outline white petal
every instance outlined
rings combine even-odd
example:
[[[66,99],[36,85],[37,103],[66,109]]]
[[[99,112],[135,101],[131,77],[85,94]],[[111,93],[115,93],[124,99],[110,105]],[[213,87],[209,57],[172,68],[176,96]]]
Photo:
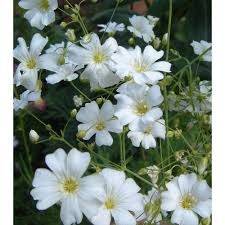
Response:
[[[106,129],[111,132],[117,133],[121,133],[123,131],[123,127],[120,122],[119,120],[115,119],[111,120],[106,122]]]
[[[30,10],[25,13],[24,16],[27,20],[29,20],[30,23],[32,27],[35,27],[41,30],[45,27],[44,26],[42,23],[42,14],[36,9],[34,8]]]
[[[143,148],[147,149],[151,148],[155,148],[156,146],[156,142],[153,136],[151,135],[145,135],[142,141],[142,144]]]
[[[43,15],[42,20],[42,24],[46,26],[54,22],[55,20],[55,12],[53,11],[49,11]]]
[[[200,215],[201,217],[205,218],[209,218],[211,216],[212,212],[212,201],[213,200],[209,199],[205,201],[201,201],[197,203],[197,204],[193,209],[193,211]]]
[[[38,33],[36,33],[33,37],[31,41],[30,47],[30,51],[33,56],[38,56],[42,53],[41,52],[47,43],[48,41],[48,37],[45,38],[43,37]]]
[[[91,37],[91,41],[88,43],[83,43],[83,41],[81,41],[81,45],[86,48],[86,49],[91,50],[95,49],[101,46],[100,40],[97,34],[96,33],[92,33]]]
[[[22,8],[27,9],[31,9],[35,7],[35,5],[36,5],[34,1],[26,0],[22,0],[17,4]]]
[[[208,185],[205,180],[201,180],[203,181],[199,181],[193,186],[193,190],[192,191],[195,196],[202,201],[209,200],[207,199],[211,198],[212,191],[210,187]]]
[[[97,120],[99,113],[99,108],[96,102],[94,101],[90,102],[92,103],[86,103],[85,106],[86,107],[82,107],[77,114],[76,119],[81,122],[84,123],[88,123],[88,122]]]
[[[164,98],[163,98],[162,94],[160,90],[160,87],[157,85],[153,85],[155,86],[150,87],[148,91],[148,97],[147,99],[149,103],[152,107],[155,106],[156,106],[162,103]]]
[[[77,197],[73,196],[72,196],[65,198],[62,202],[60,214],[60,217],[64,225],[70,225],[74,223],[80,223],[82,220],[83,216],[81,210],[80,210],[78,201]]]
[[[150,84],[153,85],[157,84],[158,81],[163,79],[164,77],[164,75],[160,72],[152,71],[148,71],[146,72],[145,73],[145,74],[147,77]]]
[[[34,178],[32,184],[34,187],[47,186],[53,186],[57,184],[58,180],[54,173],[53,173],[47,169],[37,169],[35,172]]]
[[[152,134],[154,137],[158,137],[164,139],[165,139],[165,137],[166,129],[164,123],[165,125],[165,121],[162,119],[161,119],[157,121],[153,124],[152,130]]]
[[[37,88],[36,87],[38,76],[37,70],[31,70],[29,71],[28,71],[22,74],[21,78],[20,79],[21,85],[25,87],[27,89],[33,91]]]
[[[113,142],[113,141],[112,137],[108,131],[104,130],[100,131],[97,131],[96,136],[96,144],[99,146],[105,145],[107,146],[111,146]]]
[[[59,59],[59,55],[55,53],[46,53],[48,54],[41,55],[39,58],[39,68],[41,69],[45,69],[50,71],[57,72],[59,68],[58,63]]]
[[[157,107],[155,107],[153,108],[142,117],[142,121],[145,123],[152,122],[157,120],[162,117],[163,113],[161,109]]]
[[[26,60],[29,56],[29,54],[27,46],[25,40],[22,38],[18,38],[18,42],[19,44],[13,51],[13,57],[17,59],[17,60],[21,62]]]
[[[198,220],[199,222],[197,215],[193,212],[189,210],[185,210],[184,214],[183,212],[183,217],[181,222],[180,225],[199,225]]]
[[[97,215],[94,216],[91,220],[91,222],[95,225],[110,225],[111,219],[111,217],[110,212],[102,207],[100,208],[99,209]]]
[[[144,135],[142,134],[144,133],[140,132],[130,131],[129,133],[128,131],[127,137],[131,139],[133,146],[138,147],[139,147]]]
[[[110,37],[111,38],[108,38],[102,46],[103,50],[104,51],[110,56],[117,50],[118,46],[117,42],[114,38]]]
[[[63,80],[63,78],[61,74],[59,74],[55,73],[55,74],[48,75],[46,78],[47,83],[51,84],[55,84]]]
[[[178,182],[180,189],[181,193],[184,194],[192,192],[193,185],[197,182],[197,178],[196,174],[192,173],[193,174],[189,174],[183,175],[183,174],[178,177]]]
[[[185,211],[185,210],[181,208],[177,208],[173,213],[171,218],[171,222],[174,223],[181,224],[184,217]]]
[[[90,154],[87,152],[85,152],[83,153],[74,148],[68,153],[67,162],[67,171],[69,174],[69,175],[74,177],[79,178],[84,174],[88,167],[90,162]]]
[[[155,62],[152,66],[151,64],[151,69],[157,71],[170,72],[171,64],[165,61],[161,61],[159,62]]]
[[[153,63],[162,57],[164,53],[161,49],[161,51],[156,51],[152,46],[148,45],[149,46],[146,46],[143,52],[143,57],[144,55],[145,60],[147,60],[147,62]]]
[[[53,153],[46,155],[45,160],[46,163],[51,170],[60,178],[60,177],[64,177],[66,174],[66,163],[67,155],[63,149],[59,148]]]
[[[100,110],[100,117],[104,119],[104,120],[108,120],[112,118],[114,114],[114,107],[111,102],[112,101],[107,100],[102,106]]]
[[[117,209],[112,211],[112,215],[115,221],[116,225],[136,225],[136,221],[133,215],[128,211],[121,208]]]

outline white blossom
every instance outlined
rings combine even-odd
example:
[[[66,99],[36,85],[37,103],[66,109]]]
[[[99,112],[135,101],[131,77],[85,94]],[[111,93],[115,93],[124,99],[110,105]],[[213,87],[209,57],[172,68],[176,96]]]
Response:
[[[210,217],[212,208],[211,203],[211,189],[208,185],[205,180],[198,180],[197,175],[193,173],[191,174],[187,174],[176,177],[168,183],[166,185],[168,191],[163,192],[161,195],[162,196],[161,201],[161,209],[172,213],[171,222],[181,225],[199,225],[199,219],[197,215],[203,218],[207,218]]]
[[[161,93],[159,85],[154,85],[149,88],[142,86],[134,84],[135,85],[129,86],[129,92],[127,89],[127,93],[122,93],[115,95],[117,102],[115,116],[119,119],[122,125],[129,124],[129,129],[134,129],[139,126],[140,121],[147,123],[152,122],[161,117],[163,113],[161,109],[157,106],[163,102],[163,97]]]
[[[146,84],[155,84],[164,77],[163,72],[170,72],[171,64],[165,61],[158,61],[164,54],[163,50],[157,51],[151,46],[147,45],[144,50],[142,54],[141,47],[137,46],[133,49],[126,49],[120,46],[119,45],[118,50],[112,57],[113,61],[115,62],[114,69],[117,75],[122,79],[128,77],[133,80],[137,83],[141,85]]]
[[[96,209],[91,212],[87,213],[89,220],[95,225],[110,225],[112,220],[111,218],[112,216],[116,225],[136,225],[136,220],[133,214],[138,211],[143,211],[142,196],[139,192],[140,188],[135,182],[132,178],[126,178],[124,172],[106,168],[101,171],[100,174],[104,178],[105,184],[102,188],[102,192],[95,193],[98,200],[95,204],[94,208]]]
[[[199,41],[201,42],[193,41],[191,44],[192,48],[193,46],[194,52],[196,55],[200,55],[204,52],[209,48],[213,45],[212,44],[203,40]],[[211,62],[212,60],[212,50],[210,50],[206,52],[202,57],[203,60],[206,61]]]
[[[55,21],[55,14],[54,9],[55,11],[58,7],[58,1],[56,0],[22,0],[18,3],[21,8],[28,10],[24,15],[25,18],[29,21],[31,26],[34,27],[35,27],[41,30],[46,26],[47,26]]]
[[[150,24],[149,20],[143,16],[139,16],[133,15],[129,20],[131,24],[131,26],[129,26],[126,28],[136,36],[143,39],[146,43],[150,42],[155,36],[153,30],[153,28],[154,26]]]
[[[19,45],[15,48],[13,52],[14,58],[16,58],[20,63],[17,68],[16,73],[14,77],[14,82],[17,86],[21,85],[25,87],[27,89],[32,91],[36,90],[37,81],[38,77],[38,72],[41,68],[42,67],[40,59],[40,56],[41,52],[47,43],[48,42],[48,38],[43,38],[40,34],[36,33],[33,37],[31,41],[30,48],[28,48],[24,39],[22,38],[18,38]]]
[[[101,45],[100,40],[97,34],[94,33],[89,36],[90,40],[86,42],[82,41],[81,42],[82,47],[75,45],[70,47],[71,58],[79,65],[87,65],[85,69],[82,73],[80,77],[81,79],[90,81],[91,89],[97,88],[99,87],[103,88],[115,85],[119,82],[119,78],[112,72],[111,67],[112,62],[111,58],[112,54],[116,51],[118,47],[117,43],[115,39],[111,37],[107,39],[103,45]]]
[[[114,34],[118,31],[121,32],[125,30],[125,25],[122,23],[118,24],[115,22],[110,22],[106,24],[98,24],[98,27],[102,28],[98,31],[101,32],[105,32],[113,35]]]
[[[47,209],[58,202],[61,206],[60,217],[64,225],[69,225],[77,223],[81,223],[83,216],[83,211],[85,211],[86,207],[90,202],[95,200],[93,196],[103,184],[103,179],[98,175],[93,175],[82,177],[87,169],[90,162],[90,155],[86,152],[82,153],[76,149],[72,149],[67,155],[63,149],[57,149],[54,153],[48,154],[45,159],[45,161],[48,166],[50,170],[42,168],[36,170],[32,184],[34,188],[32,189],[31,194],[34,200],[38,200],[37,205],[37,209],[42,210]]]
[[[29,138],[32,143],[34,143],[38,142],[38,141],[40,137],[36,131],[34,130],[30,130],[29,134]]]
[[[14,98],[13,103],[13,107],[15,111],[18,111],[19,109],[23,109],[27,106],[29,102],[38,101],[36,100],[40,99],[41,95],[41,91],[36,91],[34,92],[27,90],[20,95],[20,99]]]
[[[119,121],[119,120],[114,117],[114,107],[111,102],[107,99],[100,110],[95,100],[90,103],[86,103],[85,105],[86,106],[81,108],[77,114],[76,119],[84,124],[78,124],[78,130],[81,131],[85,131],[86,133],[83,139],[85,140],[89,140],[92,136],[96,134],[95,140],[97,145],[100,146],[104,145],[111,146],[113,142],[113,139],[109,132],[120,133],[122,132],[122,126]]]

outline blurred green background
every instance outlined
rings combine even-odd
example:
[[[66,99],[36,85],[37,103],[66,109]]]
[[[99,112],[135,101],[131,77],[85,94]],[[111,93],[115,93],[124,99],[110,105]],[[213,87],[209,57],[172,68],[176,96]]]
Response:
[[[191,60],[195,57],[190,43],[194,40],[198,41],[203,40],[211,42],[211,0],[173,0],[173,12],[171,36],[171,48],[178,50],[181,55],[185,56]],[[55,206],[45,211],[38,211],[35,207],[35,203],[29,193],[31,189],[31,185],[27,184],[21,175],[20,169],[21,158],[26,161],[25,156],[24,145],[22,137],[21,126],[19,122],[18,113],[15,113],[14,125],[15,129],[15,135],[19,142],[18,146],[14,150],[14,164],[15,168],[14,173],[14,225],[57,225],[61,224],[59,216],[59,206]],[[70,111],[75,107],[72,99],[74,95],[79,94],[66,83],[61,82],[60,84],[52,85],[46,85],[44,81],[42,96],[46,106],[43,110],[32,108],[33,113],[53,127],[56,131],[60,131],[70,116]],[[62,20],[68,20],[58,9],[56,13],[57,17],[55,23],[47,27],[42,31],[32,28],[24,17],[23,19],[24,10],[18,7],[18,1],[14,0],[14,45],[17,46],[17,37],[22,37],[29,43],[34,33],[40,32],[44,36],[48,36],[50,44],[66,41],[65,30],[59,26]],[[83,15],[89,31],[97,31],[97,24],[108,22],[111,15],[116,4],[116,1],[110,0],[100,0],[95,4],[88,1],[82,5],[81,14]],[[146,4],[148,8],[145,15],[149,14],[161,18],[154,30],[156,35],[161,38],[163,34],[167,32],[168,12],[169,1],[165,0],[155,0],[150,3]],[[34,172],[36,168],[42,167],[46,167],[44,160],[45,155],[52,152],[59,147],[69,150],[67,146],[57,142],[49,142],[37,145],[33,145],[27,140],[32,157],[32,167]],[[140,151],[128,142],[126,147],[128,156],[135,154],[135,159],[128,166],[136,172],[141,168],[157,162],[159,158],[158,149],[146,152]],[[134,4],[138,2],[133,0],[124,0],[120,5],[113,19],[116,22],[122,22],[126,25],[130,24],[128,18],[134,14],[138,14]],[[29,129],[35,129],[40,135],[42,139],[48,138],[48,134],[43,126],[36,121],[29,115],[24,115],[25,132],[28,139]],[[119,150],[118,137],[115,135],[113,147],[105,147],[95,150],[100,152],[107,158],[115,161],[119,161]],[[66,134],[66,139],[76,146],[75,135],[77,131],[77,124],[75,120],[69,124]],[[211,79],[211,69],[207,63],[201,63],[199,70],[199,74],[202,79]],[[119,34],[115,36],[120,45],[128,46],[129,32]],[[77,25],[72,25],[67,28],[74,28],[78,38],[82,35],[81,31]],[[79,87],[88,94],[89,85],[77,82]],[[177,142],[175,148],[181,150],[183,143]],[[144,46],[142,41],[138,39],[137,44]],[[19,86],[18,90],[20,94],[24,89]],[[92,93],[93,98],[100,93]],[[181,65],[174,65],[174,70]],[[82,225],[89,224],[83,220]],[[149,189],[149,187],[144,187],[143,191]],[[77,3],[80,1],[69,1]],[[63,9],[63,1],[61,1],[62,7]],[[93,169],[88,172],[93,172]]]

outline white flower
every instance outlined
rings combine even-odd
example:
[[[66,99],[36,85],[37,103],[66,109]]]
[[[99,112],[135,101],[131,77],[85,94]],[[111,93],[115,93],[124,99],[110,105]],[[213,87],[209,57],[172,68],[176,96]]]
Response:
[[[13,107],[15,111],[18,111],[20,109],[24,109],[28,104],[28,102],[35,101],[39,99],[40,99],[41,93],[41,91],[32,92],[32,91],[27,90],[20,95],[20,99],[14,98],[13,103]]]
[[[164,139],[165,139],[165,132],[166,134],[165,125],[164,127],[165,122],[163,119],[159,119],[161,116],[161,114],[158,114],[159,118],[156,115],[155,119],[154,117],[155,121],[147,122],[144,123],[144,122],[140,120],[138,124],[133,127],[134,126],[129,126],[130,130],[128,134],[127,133],[128,138],[130,138],[134,147],[139,147],[141,144],[144,149],[155,148],[156,146],[156,142],[155,138],[158,137]]]
[[[157,51],[151,46],[149,45],[144,48],[143,54],[140,47],[136,45],[135,49],[131,49],[127,50],[122,47],[118,47],[118,51],[114,54],[113,54],[112,58],[115,63],[114,68],[118,76],[122,79],[126,77],[130,77],[135,82],[141,85],[146,84],[156,84],[159,80],[163,79],[164,76],[162,72],[170,72],[171,64],[165,61],[161,61],[155,62],[163,56],[164,52],[162,51]]]
[[[162,116],[162,110],[156,106],[162,103],[163,99],[159,86],[155,85],[151,87],[146,89],[147,87],[134,84],[135,85],[129,86],[130,90],[125,93],[115,95],[117,102],[115,116],[119,119],[122,125],[129,124],[129,129],[135,129],[135,127],[138,127],[139,122],[142,121],[145,123],[154,121]]]
[[[96,198],[97,196],[99,202],[96,202],[96,211],[94,215],[94,213],[90,214],[90,221],[95,225],[111,225],[111,218],[112,216],[116,225],[136,225],[136,221],[135,217],[132,213],[139,211],[143,211],[142,196],[139,192],[140,188],[133,179],[129,178],[126,179],[124,172],[111,169],[104,169],[99,173],[104,177],[105,183],[102,189],[102,192],[96,193]]]
[[[55,14],[54,9],[55,11],[58,7],[58,3],[57,0],[22,0],[18,3],[20,7],[29,10],[25,13],[24,17],[29,21],[31,26],[34,27],[35,27],[41,30],[46,26],[54,22],[55,20]]]
[[[80,78],[85,80],[89,80],[92,89],[99,87],[103,88],[115,85],[119,82],[119,78],[112,72],[110,68],[112,63],[111,58],[112,54],[116,51],[118,47],[117,43],[115,39],[111,37],[107,39],[105,43],[101,45],[99,38],[94,32],[90,37],[91,41],[87,42],[80,41],[83,48],[76,45],[70,47],[71,58],[80,65],[81,64],[87,65]]]
[[[148,19],[150,24],[153,26],[157,25],[156,24],[159,20],[159,18],[157,17],[153,17],[155,16],[148,15],[147,18]]]
[[[98,24],[98,27],[103,28],[98,31],[101,32],[105,32],[110,34],[114,34],[118,31],[122,32],[123,31],[125,30],[125,25],[122,23],[118,24],[115,22],[110,22],[106,24]]]
[[[32,184],[34,188],[31,192],[32,197],[36,200],[38,200],[37,205],[37,209],[44,210],[48,208],[57,203],[61,205],[60,217],[64,225],[70,225],[76,223],[81,223],[83,216],[82,212],[86,204],[90,204],[88,201],[94,200],[91,198],[98,189],[98,188],[102,186],[102,178],[98,175],[94,175],[82,177],[87,169],[90,162],[90,156],[88,152],[82,153],[76,149],[72,149],[67,155],[63,149],[57,149],[55,152],[46,156],[45,161],[48,166],[50,170],[41,168],[36,170]]]
[[[154,26],[150,24],[148,19],[147,19],[143,16],[139,16],[133,15],[129,20],[132,26],[128,26],[127,28],[130,32],[134,33],[134,35],[140,38],[144,38],[142,39],[147,43],[151,41],[151,39],[155,37],[153,30],[153,28]]]
[[[74,104],[77,108],[78,107],[82,106],[83,102],[83,101],[82,97],[80,97],[76,95],[73,97]]]
[[[54,68],[51,69],[56,73],[47,76],[46,79],[47,83],[54,84],[55,84],[63,80],[66,81],[70,81],[75,80],[78,76],[78,74],[74,72],[80,69],[80,68],[81,67],[70,64],[65,64],[61,66],[56,66],[54,70]]]
[[[197,214],[202,217],[206,218],[210,217],[212,208],[211,203],[211,189],[208,185],[205,180],[198,180],[196,174],[192,173],[193,174],[180,175],[179,177],[175,177],[173,180],[166,184],[168,191],[162,193],[161,205],[161,209],[167,211],[174,211],[171,218],[171,222],[181,225],[199,225],[199,220]]]
[[[38,72],[41,67],[40,56],[41,52],[45,46],[48,41],[48,38],[43,38],[40,34],[36,33],[33,37],[31,41],[30,48],[28,48],[24,39],[22,38],[18,38],[19,45],[15,48],[13,52],[14,56],[20,63],[17,68],[16,73],[14,77],[14,82],[17,86],[21,85],[23,86],[27,89],[33,91],[37,88],[36,87],[38,76]]]
[[[36,131],[34,130],[30,130],[29,134],[29,138],[32,143],[34,143],[38,142],[38,141],[40,137]]]
[[[212,44],[207,42],[203,40],[199,41],[201,42],[193,41],[191,44],[192,48],[193,46],[194,52],[196,55],[200,55],[204,52],[209,48],[213,45]],[[212,50],[210,50],[206,52],[202,57],[203,60],[206,61],[211,62],[212,60]]]
[[[96,136],[95,140],[97,145],[100,146],[104,145],[111,146],[113,142],[112,136],[111,136],[109,132],[120,133],[122,132],[122,126],[119,121],[118,119],[114,118],[114,107],[111,102],[107,100],[100,109],[95,101],[90,102],[92,103],[87,103],[84,105],[86,106],[81,108],[77,114],[76,119],[84,124],[78,125],[78,130],[81,131],[86,131],[86,134],[83,139],[85,140],[89,140],[95,133],[97,135]]]

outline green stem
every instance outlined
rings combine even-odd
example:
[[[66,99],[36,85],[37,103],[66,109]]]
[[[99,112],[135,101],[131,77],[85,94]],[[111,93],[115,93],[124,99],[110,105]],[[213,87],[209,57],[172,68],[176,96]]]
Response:
[[[77,87],[76,87],[72,81],[70,83],[74,89],[78,91],[81,95],[89,101],[91,101],[91,99],[86,95]]]

